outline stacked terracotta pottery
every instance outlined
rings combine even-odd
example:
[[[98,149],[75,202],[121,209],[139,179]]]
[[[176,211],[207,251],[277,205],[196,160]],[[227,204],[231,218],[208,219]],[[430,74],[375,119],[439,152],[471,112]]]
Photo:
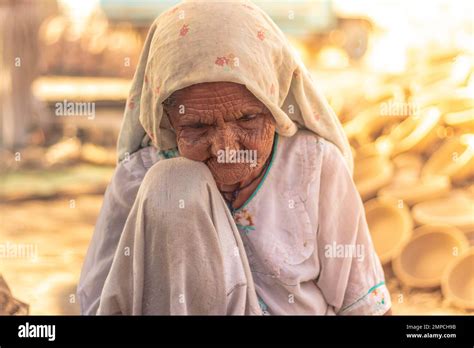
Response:
[[[441,288],[443,296],[452,305],[466,309],[474,309],[474,79],[474,58],[465,59],[465,55],[454,54],[436,59],[436,65],[422,64],[401,76],[387,79],[378,98],[372,98],[365,109],[354,114],[352,118],[345,116],[344,128],[350,140],[355,156],[355,166],[354,179],[365,205],[367,219],[376,250],[383,264],[391,268],[401,284],[414,288]],[[387,111],[387,106],[400,105],[409,106],[401,113]],[[463,74],[459,74],[460,60],[464,66]],[[387,89],[397,92],[386,93]]]

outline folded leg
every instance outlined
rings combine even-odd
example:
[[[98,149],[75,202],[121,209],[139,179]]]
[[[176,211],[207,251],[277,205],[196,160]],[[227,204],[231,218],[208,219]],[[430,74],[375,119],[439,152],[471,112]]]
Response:
[[[229,314],[261,314],[248,262],[239,233],[209,170],[205,164],[182,158],[176,158],[157,162],[146,174],[124,228],[110,272],[105,282],[97,314]]]

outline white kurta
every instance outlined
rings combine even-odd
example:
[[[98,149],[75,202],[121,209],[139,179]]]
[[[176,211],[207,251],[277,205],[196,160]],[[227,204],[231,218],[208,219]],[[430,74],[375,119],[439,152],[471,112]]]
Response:
[[[270,166],[258,188],[242,207],[231,213],[240,232],[262,310],[270,314],[383,314],[391,307],[390,296],[384,282],[384,274],[370,237],[362,202],[340,152],[334,144],[307,131],[299,131],[294,137],[277,137]],[[84,264],[78,289],[78,294],[83,314],[96,314],[103,286],[111,266],[122,231],[142,181],[149,168],[156,162],[179,155],[176,150],[158,152],[150,145],[131,155],[129,160],[119,164],[104,197],[104,202]]]

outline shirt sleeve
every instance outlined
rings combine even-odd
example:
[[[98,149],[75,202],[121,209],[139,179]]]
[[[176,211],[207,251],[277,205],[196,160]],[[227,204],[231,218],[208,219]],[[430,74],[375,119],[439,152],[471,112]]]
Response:
[[[137,153],[130,157],[129,161],[123,161],[118,165],[106,190],[102,206],[97,220],[92,238],[84,261],[78,286],[77,293],[81,309],[81,314],[90,315],[95,315],[99,306],[100,296],[107,276],[110,270],[116,249],[127,218],[135,200],[140,185],[146,170],[140,155]]]
[[[364,206],[342,156],[337,148],[331,142],[323,142],[323,160],[320,186],[319,219],[317,236],[318,254],[320,269],[317,284],[321,290],[327,302],[338,315],[382,315],[390,309],[391,305],[390,295],[385,284],[384,273],[379,259],[375,252],[365,216]]]

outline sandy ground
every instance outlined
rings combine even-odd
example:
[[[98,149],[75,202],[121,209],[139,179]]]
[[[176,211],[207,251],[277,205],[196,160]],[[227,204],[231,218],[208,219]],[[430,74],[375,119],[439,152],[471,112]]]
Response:
[[[2,229],[0,233],[0,242],[26,246],[32,245],[34,250],[24,257],[14,257],[1,259],[0,271],[8,283],[15,297],[30,304],[30,314],[80,314],[75,292],[82,264],[102,201],[102,195],[82,195],[84,196],[49,200],[39,200],[6,204],[0,204]],[[392,295],[393,309],[394,314],[467,314],[468,312],[454,308],[444,301],[440,289],[428,291],[403,288],[392,274],[390,268],[386,268],[387,282]]]
[[[3,230],[0,235],[2,243],[11,243],[32,251],[22,257],[3,258],[0,266],[0,270],[10,287],[15,297],[30,304],[30,314],[79,314],[79,309],[75,293],[82,264],[93,230],[96,218],[102,202],[102,196],[94,195],[67,199],[34,201],[0,206]],[[32,250],[27,248],[33,246]]]

